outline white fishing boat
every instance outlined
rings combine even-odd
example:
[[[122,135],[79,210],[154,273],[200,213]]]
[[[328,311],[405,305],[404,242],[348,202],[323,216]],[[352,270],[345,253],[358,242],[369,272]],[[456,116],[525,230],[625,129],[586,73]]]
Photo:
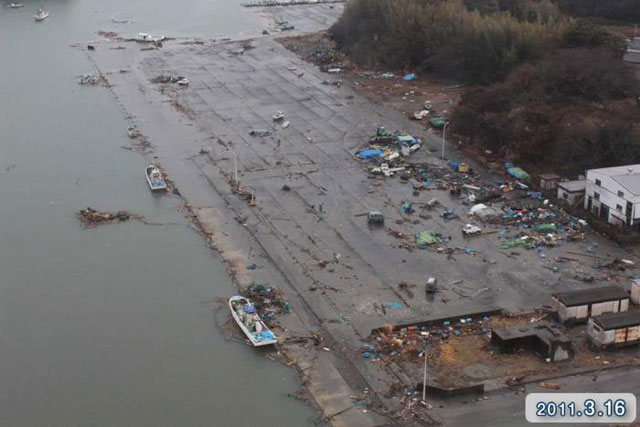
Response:
[[[15,9],[24,7],[25,6],[21,3],[11,3],[10,2],[9,7]]]
[[[273,121],[278,121],[283,120],[285,116],[283,112],[281,111],[277,111],[272,117]]]
[[[48,12],[41,8],[39,8],[35,16],[36,23],[37,22],[43,21],[49,17],[49,12]]]
[[[42,21],[48,18],[49,16],[49,12],[44,10],[43,8],[39,8],[35,16],[36,23],[37,22]]]
[[[145,173],[148,183],[152,191],[166,190],[167,186],[162,174],[160,170],[156,165],[151,164],[146,167]]]
[[[232,296],[229,300],[229,306],[234,319],[250,341],[253,346],[260,346],[271,345],[277,343],[277,338],[269,329],[256,312],[255,306],[247,299],[241,296]]]

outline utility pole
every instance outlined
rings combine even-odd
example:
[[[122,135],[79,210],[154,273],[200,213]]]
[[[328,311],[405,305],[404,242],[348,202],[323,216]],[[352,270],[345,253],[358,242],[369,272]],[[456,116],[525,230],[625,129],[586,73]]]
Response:
[[[449,123],[450,122],[445,122],[443,127],[442,146],[442,150],[441,159],[444,160],[446,135],[446,127]]]
[[[238,186],[238,178],[237,159],[237,155],[235,151],[233,152],[234,166],[234,178],[236,189]]]
[[[426,392],[427,372],[427,347],[425,343],[424,352],[424,367],[423,380],[422,401],[426,403]]]

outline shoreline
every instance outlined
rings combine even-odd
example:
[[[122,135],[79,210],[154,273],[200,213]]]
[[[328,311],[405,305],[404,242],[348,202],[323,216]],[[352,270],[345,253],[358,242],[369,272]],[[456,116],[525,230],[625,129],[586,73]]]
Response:
[[[327,76],[283,47],[273,36],[215,42],[202,38],[198,44],[188,44],[186,38],[167,43],[162,49],[140,51],[138,46],[117,41],[100,41],[88,55],[96,67],[110,81],[109,89],[128,118],[144,118],[138,125],[152,147],[145,155],[157,157],[188,203],[208,244],[226,264],[236,286],[245,287],[253,281],[270,283],[285,291],[293,312],[280,318],[284,338],[301,338],[301,344],[283,344],[290,361],[297,369],[312,402],[332,425],[372,425],[401,422],[397,417],[377,414],[399,406],[397,396],[385,396],[394,383],[415,383],[391,367],[375,365],[360,357],[359,350],[373,328],[389,323],[405,323],[447,312],[495,306],[494,300],[513,310],[543,303],[545,293],[561,284],[551,272],[537,267],[536,254],[526,253],[517,260],[501,260],[496,267],[493,245],[475,243],[479,257],[459,255],[459,262],[450,262],[440,254],[402,250],[392,236],[370,232],[359,214],[374,208],[384,209],[394,228],[410,226],[412,233],[427,225],[411,224],[416,221],[396,212],[402,199],[424,202],[434,196],[449,204],[454,203],[446,193],[433,191],[416,199],[402,182],[370,180],[352,153],[381,123],[391,130],[400,129],[425,136],[425,147],[416,153],[426,163],[441,165],[426,148],[439,146],[439,139],[391,108],[373,103],[347,84],[341,88],[325,87],[320,83]],[[406,307],[378,309],[398,299],[395,283],[403,280],[418,284],[426,270],[445,281],[459,278],[467,287],[461,295],[455,288],[442,290],[449,303],[422,301],[421,295],[406,302]],[[240,182],[256,194],[257,206],[250,206],[236,195],[230,185],[234,156],[238,157]],[[187,89],[152,84],[149,77],[166,72],[186,75],[191,82]],[[269,120],[275,110],[285,111],[292,124],[285,131]],[[451,235],[457,224],[440,224],[430,219],[420,221]],[[248,131],[265,127],[274,128],[272,137],[250,137]],[[303,338],[317,332],[325,338],[318,347]],[[422,413],[426,423],[439,423],[439,415]],[[476,299],[463,296],[486,288]],[[197,154],[205,143],[210,154]],[[260,268],[250,271],[245,266],[256,263]],[[327,210],[310,209],[320,202]],[[322,20],[302,27],[311,28]],[[305,12],[296,11],[298,20]]]

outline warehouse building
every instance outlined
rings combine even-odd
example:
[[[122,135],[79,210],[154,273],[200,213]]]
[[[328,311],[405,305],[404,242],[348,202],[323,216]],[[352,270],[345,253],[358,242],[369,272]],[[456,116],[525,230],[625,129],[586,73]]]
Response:
[[[596,316],[606,313],[612,313],[628,311],[629,301],[629,294],[623,289],[614,285],[571,291],[557,293],[552,296],[553,308],[561,322],[577,322],[586,321],[589,317]]]
[[[589,341],[600,348],[614,347],[618,347],[636,344],[640,342],[640,310],[635,310],[619,313],[610,313],[590,318],[588,324],[587,333]]]
[[[640,164],[588,170],[586,176],[584,207],[589,212],[614,225],[636,227],[640,226]]]

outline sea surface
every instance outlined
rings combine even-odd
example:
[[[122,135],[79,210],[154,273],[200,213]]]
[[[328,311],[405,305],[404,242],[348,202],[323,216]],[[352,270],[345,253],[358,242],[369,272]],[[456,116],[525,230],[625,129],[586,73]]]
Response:
[[[122,148],[128,145],[125,117],[105,88],[79,86],[77,76],[94,70],[85,53],[71,45],[98,39],[98,30],[130,34],[201,35],[215,37],[253,32],[262,25],[254,14],[238,5],[239,0],[24,0],[25,7],[16,10],[0,5],[0,426],[297,426],[310,424],[311,408],[286,396],[300,387],[292,370],[265,359],[264,354],[243,344],[226,341],[217,325],[230,318],[215,300],[234,294],[234,288],[223,267],[178,210],[181,200],[176,197],[151,195],[144,178],[145,157]],[[128,210],[159,226],[134,221],[82,230],[74,212],[88,206],[103,210]],[[37,24],[33,17],[40,5],[51,12],[48,20]]]

